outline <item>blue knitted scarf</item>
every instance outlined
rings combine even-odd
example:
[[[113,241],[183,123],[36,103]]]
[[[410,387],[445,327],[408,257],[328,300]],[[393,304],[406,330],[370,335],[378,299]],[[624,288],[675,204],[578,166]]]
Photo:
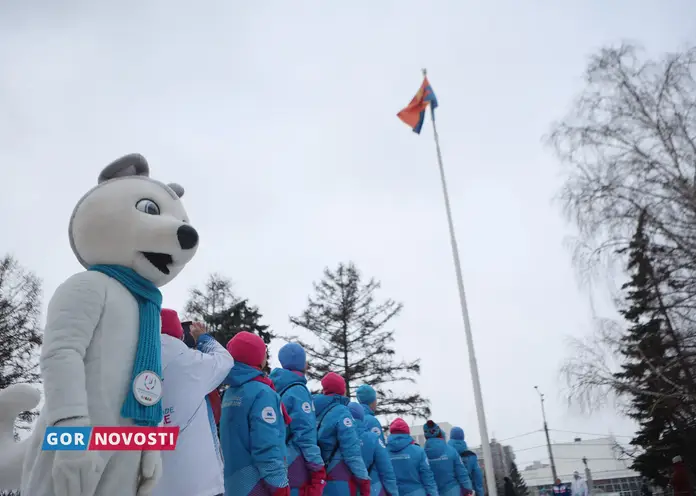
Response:
[[[160,332],[160,316],[162,301],[161,291],[150,281],[142,277],[132,269],[117,265],[94,265],[88,269],[100,272],[114,279],[123,285],[133,296],[138,301],[139,315],[139,336],[137,350],[132,373],[131,383],[142,371],[152,371],[161,378],[162,374]],[[121,416],[125,418],[131,418],[137,426],[156,426],[161,422],[163,415],[161,401],[151,406],[142,405],[136,399],[130,386],[121,410]]]

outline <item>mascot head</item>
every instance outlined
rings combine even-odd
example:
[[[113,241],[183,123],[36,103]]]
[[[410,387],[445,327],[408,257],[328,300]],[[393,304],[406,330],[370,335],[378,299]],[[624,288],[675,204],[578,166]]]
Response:
[[[130,268],[159,287],[175,278],[196,253],[199,239],[197,231],[190,225],[188,217],[180,199],[185,191],[178,184],[165,184],[149,177],[149,166],[144,157],[138,154],[131,154],[117,160],[106,167],[99,176],[97,185],[82,197],[75,207],[70,220],[69,235],[72,249],[77,258],[85,268],[98,264],[120,265]]]

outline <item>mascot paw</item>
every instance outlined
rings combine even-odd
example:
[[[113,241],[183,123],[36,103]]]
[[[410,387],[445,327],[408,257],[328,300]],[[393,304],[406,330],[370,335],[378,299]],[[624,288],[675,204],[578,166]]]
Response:
[[[149,496],[152,492],[162,474],[162,464],[161,453],[158,451],[143,451],[141,459],[140,474],[141,478],[137,494],[137,496]]]
[[[99,483],[104,467],[103,459],[96,452],[88,451],[58,451],[56,454],[52,473],[55,491],[55,496],[93,496]]]

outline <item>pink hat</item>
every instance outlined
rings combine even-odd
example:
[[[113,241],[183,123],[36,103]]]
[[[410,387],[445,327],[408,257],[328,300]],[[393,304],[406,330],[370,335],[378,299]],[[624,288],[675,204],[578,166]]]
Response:
[[[396,418],[391,424],[389,430],[390,434],[410,434],[410,429],[407,423],[401,418]]]
[[[180,340],[183,338],[184,332],[183,328],[177,313],[175,310],[163,308],[161,311],[161,333],[168,335]]]
[[[236,334],[227,344],[226,348],[235,361],[257,368],[260,368],[266,356],[266,346],[261,337],[255,334],[245,331],[243,331]]]
[[[346,389],[346,384],[344,378],[334,372],[330,372],[325,375],[321,382],[324,394],[337,394],[342,396],[345,395]]]

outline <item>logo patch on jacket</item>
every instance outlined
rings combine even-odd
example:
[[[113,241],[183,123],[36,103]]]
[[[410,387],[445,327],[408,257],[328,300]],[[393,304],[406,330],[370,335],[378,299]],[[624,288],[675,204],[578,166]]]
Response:
[[[308,414],[311,413],[312,409],[312,408],[309,402],[304,402],[301,407],[304,412]]]
[[[347,417],[345,419],[344,417],[343,423],[345,426],[349,428],[353,426],[353,423],[351,419]]]
[[[373,433],[377,434],[377,435],[381,436],[382,433],[380,428],[379,428],[375,426],[371,429]]]
[[[269,407],[265,407],[262,411],[262,418],[266,423],[273,424],[277,421],[277,417],[276,413],[273,407],[267,406]]]

